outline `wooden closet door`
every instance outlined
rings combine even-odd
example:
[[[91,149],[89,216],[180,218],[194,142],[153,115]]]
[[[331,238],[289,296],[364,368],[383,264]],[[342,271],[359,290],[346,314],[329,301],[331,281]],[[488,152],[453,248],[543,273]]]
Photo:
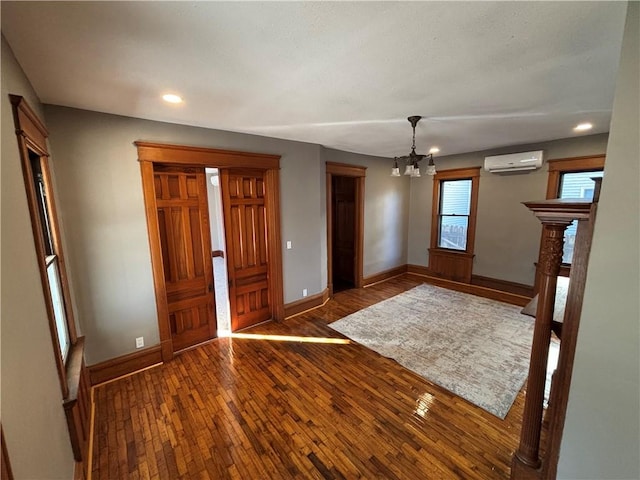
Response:
[[[213,290],[213,276],[211,256],[210,232],[204,168],[154,166],[154,181],[160,238],[170,325],[174,352],[215,337],[217,330]]]
[[[223,200],[229,286],[229,292],[232,332],[270,319],[272,315],[269,290],[265,190],[264,171],[249,169],[224,169],[220,171]]]

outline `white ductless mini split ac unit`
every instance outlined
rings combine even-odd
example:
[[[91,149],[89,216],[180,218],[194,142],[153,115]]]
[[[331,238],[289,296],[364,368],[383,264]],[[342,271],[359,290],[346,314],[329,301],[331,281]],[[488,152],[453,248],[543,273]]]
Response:
[[[487,172],[495,173],[504,173],[528,171],[534,170],[540,168],[543,163],[543,150],[533,151],[509,154],[485,157],[484,168]]]

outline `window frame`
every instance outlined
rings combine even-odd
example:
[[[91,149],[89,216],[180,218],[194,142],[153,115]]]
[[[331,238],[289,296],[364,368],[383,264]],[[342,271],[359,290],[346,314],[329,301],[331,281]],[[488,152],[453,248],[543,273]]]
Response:
[[[480,171],[481,167],[472,167],[470,168],[461,168],[438,171],[433,178],[433,189],[430,250],[435,250],[454,254],[469,255],[473,255],[474,249],[477,217],[478,195]],[[454,249],[438,246],[440,227],[442,215],[440,212],[441,208],[441,194],[443,181],[456,181],[458,180],[471,180],[471,196],[467,228],[467,238],[465,250]]]
[[[546,199],[558,199],[560,194],[561,180],[563,173],[572,173],[596,171],[604,170],[606,154],[599,154],[601,155],[548,160],[548,177]]]
[[[560,194],[562,183],[562,178],[564,174],[569,173],[594,172],[604,171],[606,157],[605,153],[596,155],[548,160],[548,176],[546,198],[547,200],[560,198]],[[568,276],[571,263],[562,262],[561,267],[561,275]]]
[[[14,120],[22,166],[25,188],[31,221],[38,265],[56,365],[63,397],[68,399],[69,393],[65,360],[60,349],[52,297],[47,268],[50,262],[46,259],[51,257],[45,245],[46,232],[43,225],[40,203],[42,197],[36,190],[37,181],[31,162],[39,162],[44,194],[49,225],[49,231],[53,249],[53,261],[57,261],[57,266],[69,343],[67,361],[71,356],[71,352],[78,341],[67,273],[66,269],[56,206],[52,183],[47,142],[48,132],[37,116],[22,96],[9,95],[13,108]]]

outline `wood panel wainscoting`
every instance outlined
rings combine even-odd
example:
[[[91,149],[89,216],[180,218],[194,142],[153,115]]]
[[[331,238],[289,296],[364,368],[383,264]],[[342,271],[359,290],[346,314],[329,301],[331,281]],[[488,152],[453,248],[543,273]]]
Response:
[[[472,267],[474,254],[470,253],[460,252],[437,248],[429,248],[429,268],[432,273],[442,278],[465,283],[471,283],[472,273]]]

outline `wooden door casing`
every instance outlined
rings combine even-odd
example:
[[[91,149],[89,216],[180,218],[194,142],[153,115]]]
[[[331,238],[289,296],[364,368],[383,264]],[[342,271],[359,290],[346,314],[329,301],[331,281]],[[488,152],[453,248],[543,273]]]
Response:
[[[204,168],[174,167],[155,165],[154,170],[154,185],[157,217],[168,310],[169,322],[174,352],[216,337],[217,330],[213,290],[213,273],[210,252],[210,233]]]
[[[365,187],[366,167],[332,162],[326,162],[326,199],[327,233],[327,273],[329,296],[333,297],[334,289],[333,280],[334,276],[333,271],[334,244],[333,231],[333,208],[332,201],[334,194],[333,177],[352,177],[355,183],[354,216],[354,235],[355,239],[354,246],[354,276],[355,288],[363,288],[363,262],[364,240],[364,203]]]
[[[231,330],[236,331],[270,319],[272,315],[271,302],[271,294],[269,288],[269,268],[267,220],[267,204],[265,200],[265,172],[257,169],[221,169],[220,174],[223,199],[225,232],[227,251],[227,263],[229,282],[229,296],[231,315]]]
[[[172,361],[174,354],[174,350],[166,291],[166,286],[159,231],[154,180],[154,166],[165,165],[193,167],[202,169],[209,167],[222,169],[227,168],[251,168],[263,171],[266,190],[266,219],[269,238],[267,247],[268,255],[268,273],[271,316],[273,320],[279,321],[284,319],[284,292],[282,266],[282,249],[280,231],[280,195],[279,178],[280,156],[276,155],[159,143],[135,141],[140,167],[145,209],[157,315],[161,357],[164,362]]]

